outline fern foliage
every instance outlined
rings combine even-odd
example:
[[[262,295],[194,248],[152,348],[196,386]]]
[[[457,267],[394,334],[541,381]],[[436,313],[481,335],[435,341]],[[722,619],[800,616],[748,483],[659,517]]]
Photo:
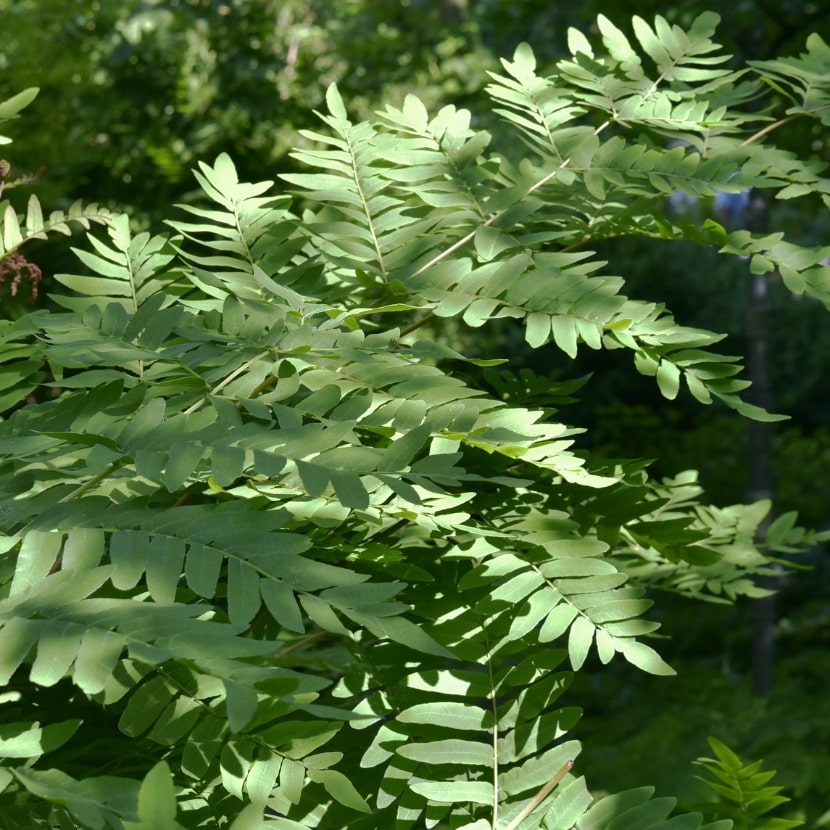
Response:
[[[74,229],[89,229],[94,224],[105,224],[114,218],[110,211],[96,204],[73,203],[66,211],[55,210],[45,215],[40,202],[34,194],[29,195],[24,213],[19,213],[7,192],[36,178],[33,174],[17,175],[9,161],[0,158],[0,197],[7,193],[6,198],[0,198],[0,287],[6,281],[10,282],[12,295],[17,292],[22,274],[27,271],[30,279],[41,272],[20,254],[21,248],[30,241],[47,239],[51,234],[71,235]],[[23,319],[13,322],[2,318],[0,322],[0,363],[2,374],[0,385],[0,416],[28,398],[46,376],[42,359],[33,348],[30,341],[34,332],[30,320]],[[36,98],[39,89],[32,87],[0,103],[0,123],[20,118],[20,112]],[[11,144],[11,138],[0,134],[0,145]]]
[[[654,587],[721,602],[759,593],[754,578],[814,540],[789,514],[765,527],[770,504],[706,506],[693,472],[657,483],[638,461],[599,466],[576,450],[566,411],[582,390],[451,348],[435,320],[478,329],[497,319],[516,320],[531,348],[555,344],[565,361],[580,349],[624,349],[670,400],[684,388],[703,404],[718,400],[753,418],[775,417],[743,402],[738,359],[715,351],[721,334],[683,327],[664,306],[624,296],[625,281],[590,251],[591,242],[622,234],[689,240],[753,257],[753,268],[779,267],[789,286],[827,302],[825,252],[772,236],[685,223],[663,210],[670,196],[766,187],[784,199],[826,195],[820,171],[768,144],[766,122],[743,107],[773,81],[799,89],[819,46],[797,61],[735,73],[711,39],[716,17],[704,14],[689,30],[634,18],[633,39],[601,17],[599,45],[571,31],[569,57],[542,76],[526,44],[492,78],[487,93],[514,138],[512,152],[497,155],[468,112],[449,107],[431,115],[415,97],[355,124],[335,87],[329,88],[323,126],[295,156],[309,168],[280,182],[242,183],[228,154],[194,171],[205,200],[172,213],[167,234],[135,233],[126,217],[104,217],[108,233],[76,246],[78,273],[60,275],[59,312],[35,313],[1,330],[0,541],[1,814],[9,827],[453,828],[457,829],[726,828],[692,813],[670,817],[675,803],[643,788],[594,800],[579,762],[579,704],[567,697],[573,674],[620,659],[655,675],[673,672],[659,654],[649,613]],[[32,206],[26,220],[6,218],[6,248],[75,217],[44,221]],[[46,402],[22,404],[38,382],[58,391]],[[799,117],[819,113],[820,84],[800,104]]]
[[[109,211],[94,204],[85,206],[76,201],[67,211],[53,211],[45,218],[42,207],[36,195],[30,195],[24,215],[20,216],[10,202],[5,199],[0,202],[0,261],[16,252],[29,239],[44,239],[51,233],[61,233],[69,236],[73,223],[89,230],[90,223],[104,223],[112,216]],[[0,123],[20,118],[20,112],[38,96],[39,88],[33,87],[23,91],[0,103]],[[9,161],[3,159],[0,163],[0,196],[6,191],[36,179],[36,174],[16,175]],[[0,134],[0,145],[11,144],[11,138]]]
[[[700,758],[695,762],[704,768],[708,775],[699,778],[717,798],[715,805],[706,805],[707,812],[728,817],[736,830],[787,830],[803,825],[802,821],[770,817],[765,815],[791,800],[781,794],[782,787],[768,785],[775,776],[775,771],[763,771],[761,762],[746,764],[727,745],[710,736],[708,741],[715,758]]]

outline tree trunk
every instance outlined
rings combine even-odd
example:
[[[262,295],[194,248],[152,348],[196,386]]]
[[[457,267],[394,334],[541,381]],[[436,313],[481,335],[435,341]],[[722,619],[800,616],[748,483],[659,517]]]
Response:
[[[774,406],[769,374],[768,358],[769,328],[769,283],[767,274],[753,275],[749,279],[749,295],[747,304],[748,374],[752,385],[749,396],[754,404],[769,410]],[[752,601],[751,613],[752,639],[752,687],[754,695],[767,696],[773,689],[775,656],[774,643],[776,608],[775,594]],[[771,424],[748,420],[749,478],[746,498],[751,502],[761,499],[773,499],[773,481],[771,459]],[[777,577],[768,577],[760,581],[763,587],[773,589],[777,581]],[[759,536],[764,537],[770,518],[759,529]]]

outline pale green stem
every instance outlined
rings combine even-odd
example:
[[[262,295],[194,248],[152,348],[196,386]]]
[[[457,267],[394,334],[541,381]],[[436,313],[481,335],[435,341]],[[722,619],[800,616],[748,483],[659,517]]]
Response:
[[[516,830],[522,822],[544,799],[557,785],[565,775],[569,772],[573,765],[573,761],[569,760],[553,777],[548,783],[544,785],[523,809],[504,830]]]
[[[82,495],[102,481],[109,477],[112,473],[126,464],[126,460],[120,460],[113,463],[100,473],[93,477],[64,497],[60,499],[60,503],[72,500]]]
[[[246,371],[259,360],[265,357],[269,354],[270,350],[266,350],[247,361],[231,373],[218,384],[215,388],[211,390],[210,394],[215,394],[219,392],[234,380]],[[207,398],[202,398],[182,413],[186,415],[192,414],[202,406],[205,402]]]

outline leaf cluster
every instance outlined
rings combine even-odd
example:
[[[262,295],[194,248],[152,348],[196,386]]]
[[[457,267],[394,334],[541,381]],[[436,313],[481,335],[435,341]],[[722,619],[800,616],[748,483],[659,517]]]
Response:
[[[581,713],[559,699],[592,654],[602,666],[618,657],[654,675],[672,673],[654,646],[658,624],[645,616],[660,589],[711,600],[758,594],[754,578],[815,540],[788,515],[766,526],[769,503],[718,508],[705,505],[692,473],[661,483],[649,478],[643,462],[595,463],[575,450],[576,431],[559,416],[580,385],[504,373],[430,335],[435,319],[479,329],[500,318],[517,322],[531,348],[553,343],[566,361],[580,349],[624,349],[669,399],[684,385],[701,404],[717,400],[752,418],[775,418],[743,401],[738,359],[713,351],[720,334],[681,326],[663,306],[623,296],[624,282],[588,251],[590,241],[624,233],[718,245],[789,269],[788,284],[827,302],[824,252],[771,237],[675,223],[660,208],[668,195],[762,186],[794,199],[793,183],[827,199],[821,172],[763,142],[743,104],[750,96],[710,39],[716,19],[704,14],[688,31],[634,19],[636,44],[602,18],[603,53],[573,32],[570,58],[542,77],[529,48],[522,45],[488,89],[496,109],[526,151],[513,159],[494,154],[469,113],[449,106],[432,116],[415,96],[367,121],[353,122],[336,87],[329,87],[322,131],[294,155],[310,172],[285,174],[277,196],[271,181],[245,183],[227,153],[193,171],[204,200],[178,209],[164,235],[134,230],[125,216],[101,216],[108,235],[77,246],[78,272],[59,275],[58,310],[31,314],[1,332],[11,352],[3,364],[5,419],[0,425],[0,677],[5,685],[0,806],[9,823],[41,827],[405,827],[500,828],[724,828],[692,813],[669,818],[675,803],[641,788],[595,801],[572,768],[581,747],[571,734]],[[87,715],[38,707],[38,694],[62,687],[112,719],[137,750],[125,756],[114,738],[105,776],[95,767],[93,748],[71,741]],[[6,219],[14,245],[47,230],[32,208],[27,219]],[[42,379],[54,398],[28,402],[32,383]],[[60,748],[75,750],[72,765],[52,764]],[[490,370],[481,384],[455,366]]]
[[[759,830],[787,830],[800,826],[804,822],[779,818],[761,817],[791,800],[780,794],[782,788],[768,785],[776,773],[772,771],[762,771],[762,762],[745,764],[727,745],[710,736],[708,740],[715,757],[699,759],[696,763],[704,767],[709,777],[699,777],[718,798],[718,807],[711,811],[731,819],[736,830],[755,828]]]

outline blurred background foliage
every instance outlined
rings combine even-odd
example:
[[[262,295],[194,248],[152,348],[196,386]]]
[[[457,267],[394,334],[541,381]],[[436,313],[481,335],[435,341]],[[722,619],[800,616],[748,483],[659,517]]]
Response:
[[[32,85],[42,90],[22,119],[6,128],[15,143],[4,151],[16,176],[46,168],[33,186],[46,207],[64,209],[78,197],[128,211],[136,224],[155,228],[170,204],[194,199],[192,167],[225,151],[233,156],[242,178],[257,181],[292,169],[289,150],[308,144],[299,131],[317,127],[326,87],[335,80],[356,119],[414,92],[433,110],[446,103],[472,107],[477,126],[492,130],[494,148],[500,148],[498,123],[482,106],[487,74],[522,41],[530,42],[542,66],[562,56],[569,25],[592,33],[598,13],[625,27],[632,14],[686,24],[712,4],[695,0],[592,0],[575,4],[531,0],[0,0],[4,32],[0,44],[0,101]],[[583,731],[591,780],[610,790],[655,782],[661,791],[700,798],[688,762],[707,751],[705,735],[714,734],[747,757],[764,757],[794,800],[790,815],[807,819],[809,827],[830,827],[830,703],[825,688],[830,669],[830,590],[825,553],[817,550],[809,570],[785,584],[777,606],[778,655],[775,690],[766,698],[751,698],[748,610],[741,606],[694,607],[680,597],[665,611],[663,652],[680,672],[676,680],[654,679],[623,667],[595,672],[574,695],[588,702]],[[749,486],[747,429],[742,419],[716,406],[703,407],[687,399],[665,403],[654,386],[611,353],[586,354],[573,361],[550,349],[531,354],[508,324],[464,334],[445,330],[443,337],[464,337],[463,349],[509,355],[555,381],[596,374],[587,396],[562,414],[565,420],[587,428],[581,446],[600,456],[654,458],[651,474],[661,477],[695,467],[713,503],[741,502]],[[770,434],[777,510],[798,510],[806,525],[830,525],[830,411],[826,405],[830,372],[830,331],[825,310],[811,300],[795,298],[772,278],[770,282],[769,373],[776,409],[792,417]],[[608,272],[626,277],[631,296],[665,302],[682,323],[726,332],[731,353],[747,354],[747,263],[707,251],[634,238],[602,242]],[[723,16],[718,38],[738,62],[799,53],[811,31],[830,41],[830,17],[823,2],[734,0],[715,9]],[[46,304],[51,275],[68,267],[69,245],[50,243],[29,245],[27,255],[45,274],[40,296],[0,285],[0,315],[12,318],[35,303]],[[764,226],[805,244],[827,243],[828,212],[798,203],[765,206]],[[829,134],[805,120],[775,134],[775,141],[802,156],[830,162]],[[26,187],[7,195],[22,210]]]

